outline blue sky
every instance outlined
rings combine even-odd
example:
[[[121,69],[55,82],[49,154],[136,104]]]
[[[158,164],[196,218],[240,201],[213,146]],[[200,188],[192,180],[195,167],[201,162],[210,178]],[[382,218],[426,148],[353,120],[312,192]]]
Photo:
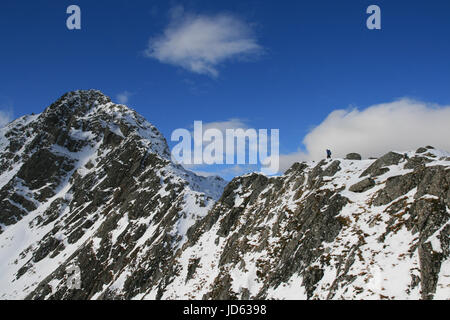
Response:
[[[127,103],[160,129],[169,141],[173,129],[191,127],[194,120],[217,122],[238,119],[253,128],[280,128],[280,152],[285,155],[309,152],[302,142],[307,134],[322,124],[332,112],[338,109],[358,108],[361,113],[370,106],[394,102],[401,98],[406,105],[412,101],[437,104],[441,110],[450,104],[450,2],[446,0],[414,1],[399,0],[343,1],[328,0],[302,1],[152,1],[144,0],[122,1],[48,0],[36,1],[2,0],[0,4],[0,113],[15,117],[42,110],[65,92],[77,89],[99,89],[117,101],[120,94],[127,96]],[[215,74],[198,72],[148,55],[149,43],[155,43],[170,26],[181,28],[184,22],[201,18],[214,22],[220,17],[231,17],[231,24],[243,33],[242,37],[254,45],[253,49],[226,57],[213,64]],[[70,31],[66,28],[66,8],[72,4],[80,5],[82,13],[82,30]],[[365,9],[372,4],[380,6],[382,14],[382,30],[367,30]],[[433,109],[437,107],[424,104],[417,108]]]

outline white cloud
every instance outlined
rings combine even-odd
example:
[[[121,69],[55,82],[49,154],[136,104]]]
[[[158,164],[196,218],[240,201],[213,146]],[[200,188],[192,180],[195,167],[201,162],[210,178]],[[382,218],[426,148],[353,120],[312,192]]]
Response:
[[[129,93],[131,92],[126,91],[119,93],[116,97],[117,101],[121,104],[127,104],[131,95],[133,94]]]
[[[414,150],[420,146],[431,145],[439,149],[450,151],[450,106],[443,106],[406,99],[403,99],[389,103],[375,105],[361,111],[357,109],[345,110],[336,110],[329,114],[325,120],[306,135],[303,141],[306,150],[280,156],[280,168],[285,170],[296,161],[311,160],[319,160],[325,158],[325,149],[331,149],[334,157],[342,157],[351,152],[360,153],[364,158],[380,156],[392,150],[403,151]]]
[[[171,21],[160,37],[150,39],[145,55],[161,62],[181,67],[192,72],[217,77],[219,73],[218,66],[226,61],[259,56],[264,50],[258,43],[249,25],[240,19],[229,14],[220,14],[213,16],[186,14],[180,6],[171,11]]]

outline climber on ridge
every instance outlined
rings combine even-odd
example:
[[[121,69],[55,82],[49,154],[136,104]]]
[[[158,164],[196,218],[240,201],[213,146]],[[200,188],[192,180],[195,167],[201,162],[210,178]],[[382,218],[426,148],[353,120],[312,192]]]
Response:
[[[331,159],[331,152],[328,148],[326,151],[327,155],[327,159]]]

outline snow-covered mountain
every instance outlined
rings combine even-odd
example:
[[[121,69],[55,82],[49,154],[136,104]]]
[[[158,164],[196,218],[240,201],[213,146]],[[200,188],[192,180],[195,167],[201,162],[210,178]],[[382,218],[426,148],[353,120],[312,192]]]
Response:
[[[82,280],[91,292],[71,293],[72,298],[99,297],[107,283],[111,292],[131,275],[134,267],[139,266],[153,271],[157,277],[164,268],[171,268],[165,261],[176,249],[185,243],[187,229],[197,220],[206,215],[223,190],[225,181],[217,177],[200,177],[172,163],[166,141],[157,129],[131,109],[113,103],[98,90],[72,92],[65,95],[40,114],[20,118],[0,130],[0,233],[0,298],[20,298],[50,295],[53,291],[57,294],[62,283],[55,275],[65,271],[70,264],[78,263],[83,275]],[[136,290],[133,286],[128,296],[132,297]],[[150,274],[147,279],[139,279],[135,281],[152,281]]]
[[[450,299],[449,221],[450,215],[450,154],[428,147],[407,153],[391,152],[378,159],[363,160],[356,154],[340,159],[294,164],[283,176],[273,177],[251,174],[236,178],[228,184],[218,177],[200,177],[171,162],[167,143],[157,129],[129,108],[115,104],[97,90],[69,92],[40,114],[21,118],[0,129],[0,299],[366,299]],[[81,269],[81,289],[71,289],[67,285],[71,265]]]

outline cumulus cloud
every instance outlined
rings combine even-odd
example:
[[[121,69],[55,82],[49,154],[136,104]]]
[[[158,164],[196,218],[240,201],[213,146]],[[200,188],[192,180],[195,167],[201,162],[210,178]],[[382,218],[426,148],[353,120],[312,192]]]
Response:
[[[406,99],[402,99],[394,102],[375,105],[363,110],[354,109],[346,110],[335,110],[320,124],[311,130],[305,137],[303,141],[305,150],[280,156],[280,168],[285,170],[296,161],[313,160],[319,160],[325,158],[325,149],[331,149],[334,157],[343,157],[349,152],[359,152],[364,158],[380,156],[391,150],[404,151],[413,150],[420,146],[431,145],[439,149],[450,151],[450,106],[443,106]]]
[[[247,58],[258,56],[263,52],[263,48],[259,45],[249,25],[240,19],[230,14],[220,14],[212,16],[187,14],[180,6],[171,11],[171,21],[161,36],[150,39],[145,55],[161,62],[181,67],[192,72],[217,77],[219,73],[218,68],[220,64],[230,60]]]
[[[127,104],[131,95],[133,94],[129,93],[131,92],[126,91],[119,93],[116,97],[117,101],[121,104]]]

